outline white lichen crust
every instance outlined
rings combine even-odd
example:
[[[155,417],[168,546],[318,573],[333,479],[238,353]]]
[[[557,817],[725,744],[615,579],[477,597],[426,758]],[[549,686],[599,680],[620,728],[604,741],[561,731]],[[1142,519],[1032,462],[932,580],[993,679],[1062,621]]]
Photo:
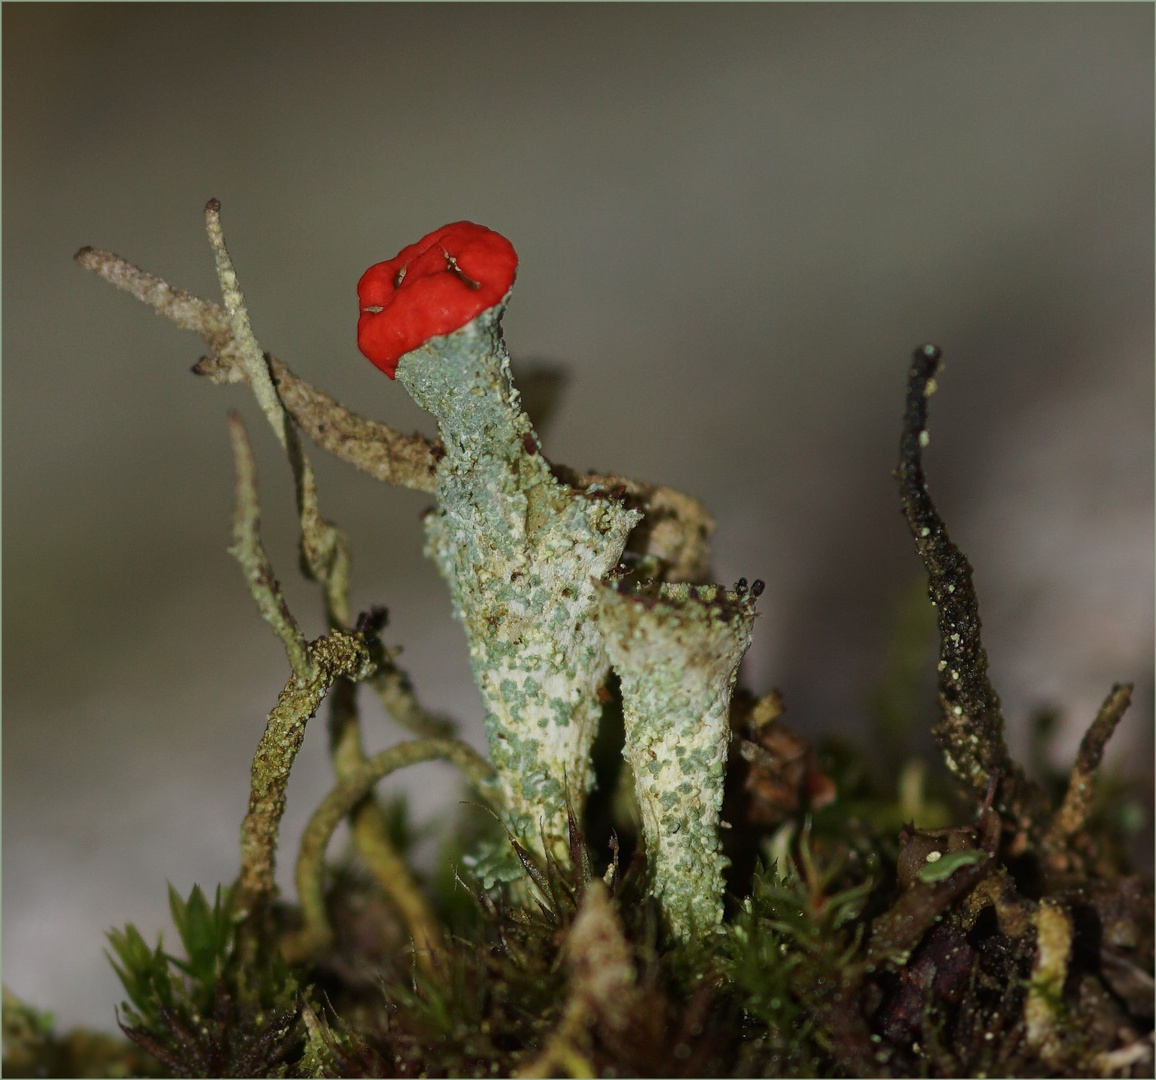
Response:
[[[624,754],[633,772],[637,799],[641,813],[652,892],[659,901],[672,935],[685,939],[722,921],[723,868],[728,864],[721,851],[718,834],[729,733],[729,706],[740,662],[750,643],[755,615],[753,596],[748,592],[730,592],[721,587],[666,584],[637,586],[602,584],[600,617],[612,665],[620,678],[625,725]]]
[[[396,376],[416,402],[436,416],[445,453],[437,467],[437,509],[426,516],[427,554],[434,559],[449,586],[456,617],[466,630],[475,681],[484,699],[489,753],[497,774],[505,824],[521,843],[540,853],[545,845],[562,857],[567,849],[567,801],[580,813],[593,779],[589,755],[601,710],[598,693],[608,675],[608,659],[595,617],[597,581],[617,565],[632,527],[643,517],[594,485],[582,491],[562,484],[553,476],[514,386],[499,325],[504,301],[451,334],[437,337],[400,358]]]

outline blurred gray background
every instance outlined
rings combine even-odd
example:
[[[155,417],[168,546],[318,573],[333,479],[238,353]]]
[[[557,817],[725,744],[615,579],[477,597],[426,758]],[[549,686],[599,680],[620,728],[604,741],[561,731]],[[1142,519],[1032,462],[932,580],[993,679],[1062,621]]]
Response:
[[[3,557],[3,980],[64,1022],[111,1027],[119,987],[101,952],[105,928],[132,919],[150,937],[168,925],[165,887],[232,880],[251,755],[287,669],[227,553],[232,480],[224,411],[241,408],[257,447],[267,544],[308,633],[322,631],[317,593],[297,577],[290,473],[242,388],[217,388],[188,374],[203,346],[71,262],[81,244],[109,247],[202,296],[217,296],[201,207],[216,195],[261,344],[354,409],[409,430],[433,425],[355,350],[355,283],[364,268],[447,221],[472,218],[509,236],[522,260],[505,332],[515,358],[564,365],[570,385],[544,442],[553,459],[678,486],[715,512],[718,580],[761,577],[769,583],[745,676],[754,690],[782,687],[793,725],[808,733],[860,731],[897,605],[921,576],[892,482],[907,355],[923,339],[940,343],[949,360],[932,413],[931,486],[954,536],[974,562],[993,674],[1022,752],[1025,718],[1042,703],[1061,707],[1066,755],[1115,679],[1138,684],[1113,760],[1141,775],[1151,772],[1153,655],[1153,10],[1148,4],[644,6],[19,5],[3,6]],[[356,605],[384,603],[422,696],[458,716],[480,746],[480,714],[444,588],[420,553],[423,496],[387,489],[316,452],[323,510],[353,535]],[[285,828],[290,845],[331,781],[319,722],[294,773]],[[429,764],[406,778],[422,822],[457,811],[449,771]],[[377,750],[398,733],[367,705],[367,743]],[[291,890],[289,845],[280,878]]]

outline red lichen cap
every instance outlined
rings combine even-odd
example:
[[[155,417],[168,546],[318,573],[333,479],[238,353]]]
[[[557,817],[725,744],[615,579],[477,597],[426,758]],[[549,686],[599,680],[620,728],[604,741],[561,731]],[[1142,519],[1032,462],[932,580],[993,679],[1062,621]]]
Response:
[[[432,337],[452,333],[501,300],[513,284],[518,260],[514,248],[504,236],[477,224],[463,221],[444,226],[404,249],[391,260],[370,266],[358,283],[359,308],[358,348],[372,363],[393,379],[399,358]]]

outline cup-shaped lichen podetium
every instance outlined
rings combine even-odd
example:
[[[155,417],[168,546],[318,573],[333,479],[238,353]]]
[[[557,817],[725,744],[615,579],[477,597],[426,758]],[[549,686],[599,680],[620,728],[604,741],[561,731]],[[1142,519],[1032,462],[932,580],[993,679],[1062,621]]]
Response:
[[[436,416],[445,453],[437,468],[437,508],[426,516],[427,549],[450,587],[455,614],[466,630],[474,678],[484,699],[489,753],[497,774],[506,826],[521,843],[541,853],[544,844],[562,858],[567,850],[567,802],[580,812],[592,780],[590,752],[601,710],[598,694],[610,667],[596,619],[597,581],[616,565],[639,514],[594,487],[577,491],[554,478],[514,387],[500,325],[504,300],[453,332],[433,338],[400,358],[395,374],[416,402]]]
[[[672,935],[686,940],[695,931],[712,927],[722,920],[723,870],[727,861],[721,852],[718,834],[729,733],[729,705],[740,662],[750,643],[755,615],[752,593],[728,591],[718,586],[660,584],[637,586],[603,584],[600,596],[600,615],[612,666],[620,677],[625,726],[624,754],[632,770],[642,820],[651,891],[657,897]]]

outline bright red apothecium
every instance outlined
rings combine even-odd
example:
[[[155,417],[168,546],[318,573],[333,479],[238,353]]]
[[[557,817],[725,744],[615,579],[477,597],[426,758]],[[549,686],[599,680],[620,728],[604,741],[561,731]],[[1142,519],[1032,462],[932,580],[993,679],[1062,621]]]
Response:
[[[359,310],[358,348],[372,363],[393,379],[399,358],[434,336],[450,334],[502,299],[513,284],[518,260],[513,247],[505,237],[477,224],[462,221],[444,226],[402,250],[393,259],[370,266],[358,283]]]

